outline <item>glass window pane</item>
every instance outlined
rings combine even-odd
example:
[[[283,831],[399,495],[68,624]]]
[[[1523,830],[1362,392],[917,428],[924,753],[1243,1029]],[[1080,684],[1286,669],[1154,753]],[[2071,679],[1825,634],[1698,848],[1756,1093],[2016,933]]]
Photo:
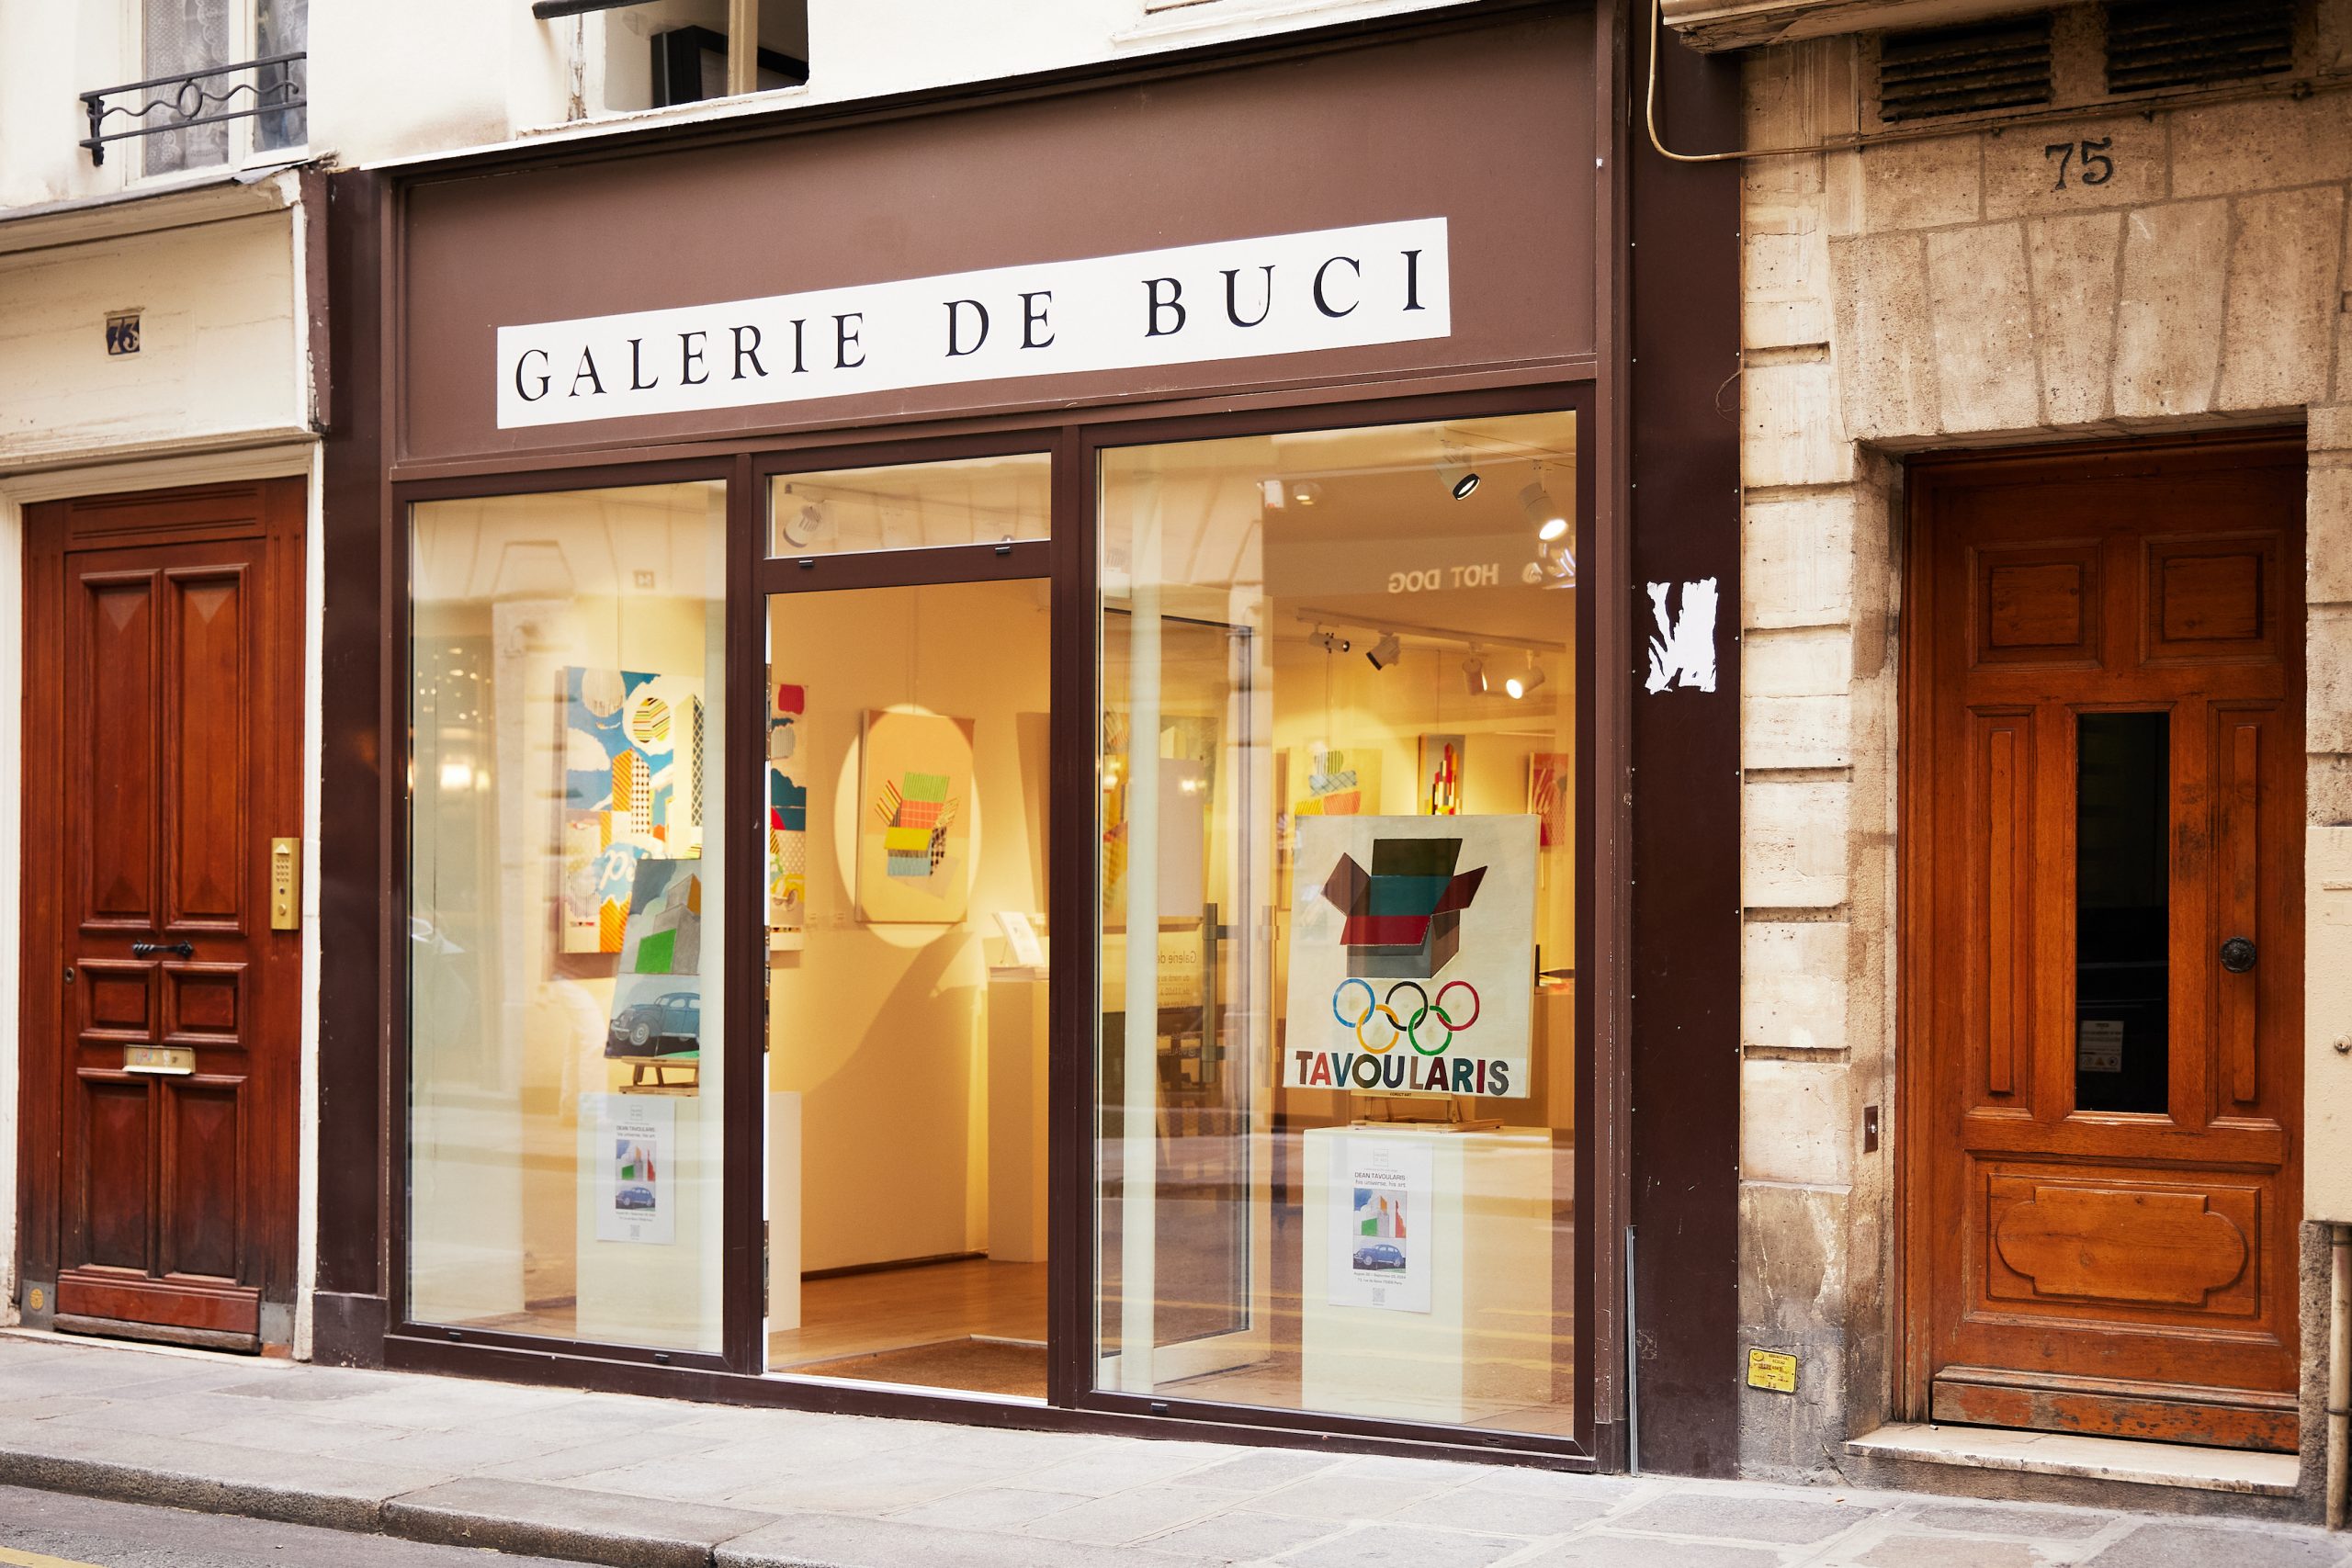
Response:
[[[142,80],[231,63],[230,0],[142,0]],[[142,169],[149,175],[222,164],[227,159],[228,122],[160,133],[140,141]],[[198,85],[216,96],[229,91],[236,77],[207,77]],[[180,116],[165,109],[140,123],[163,123]],[[157,90],[136,100],[130,107],[164,95],[166,90]]]
[[[2077,976],[2075,1082],[2078,1109],[2163,1114],[2168,1110],[2169,939],[2169,715],[2159,712],[2082,714],[2078,720],[2076,914]]]
[[[255,60],[307,51],[307,0],[256,0]],[[305,108],[277,108],[255,118],[255,145],[265,151],[301,146],[307,140],[307,112]],[[258,69],[254,77],[260,106],[287,103],[306,94],[307,60]]]
[[[1122,448],[1102,457],[1102,983],[1098,1124],[1098,1385],[1108,1390],[1562,1436],[1574,1429],[1574,1303],[1576,425],[1560,413]]]
[[[724,906],[721,843],[704,825],[724,821],[724,486],[697,483],[422,503],[412,517],[410,918],[410,1315],[421,1322],[699,1351],[719,1348],[724,942],[714,914]]]
[[[772,555],[787,557],[1046,539],[1049,533],[1050,457],[1044,454],[1024,454],[923,464],[776,476],[771,482]]]

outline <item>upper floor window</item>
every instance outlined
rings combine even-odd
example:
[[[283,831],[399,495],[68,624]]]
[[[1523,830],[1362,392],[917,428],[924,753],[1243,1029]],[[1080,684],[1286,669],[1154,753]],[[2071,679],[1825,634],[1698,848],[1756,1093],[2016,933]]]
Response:
[[[141,170],[152,175],[244,160],[248,155],[303,145],[308,137],[304,102],[307,0],[140,0],[141,86],[107,95],[94,135],[153,130],[139,138]]]
[[[593,71],[601,60],[604,111],[624,113],[802,85],[808,79],[808,0],[534,0],[533,12],[543,20],[580,17],[579,43]]]

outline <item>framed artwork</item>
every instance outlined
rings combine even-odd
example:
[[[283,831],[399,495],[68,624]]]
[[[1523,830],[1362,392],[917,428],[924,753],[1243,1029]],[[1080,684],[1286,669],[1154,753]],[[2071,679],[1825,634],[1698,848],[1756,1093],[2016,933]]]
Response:
[[[1311,817],[1301,820],[1295,878],[1283,1081],[1287,1087],[1343,1089],[1362,1093],[1414,1093],[1521,1097],[1528,1095],[1534,942],[1536,822],[1529,816],[1414,817]]]
[[[807,694],[803,685],[777,683],[771,678],[768,719],[768,910],[769,947],[775,951],[797,950],[806,944],[808,791],[805,774]]]
[[[1536,752],[1530,755],[1527,809],[1538,821],[1540,849],[1565,847],[1570,843],[1569,810],[1573,791],[1571,753]]]
[[[952,923],[963,919],[968,906],[974,852],[972,809],[972,721],[925,713],[868,710],[863,720],[857,862],[859,916],[867,923]]]
[[[1303,794],[1292,805],[1293,817],[1357,815],[1376,811],[1379,804],[1380,753],[1369,746],[1334,747],[1319,744],[1308,748]]]
[[[1463,795],[1463,765],[1467,739],[1462,734],[1423,734],[1419,740],[1419,779],[1416,802],[1419,814],[1425,816],[1455,816],[1461,813]]]
[[[567,667],[562,674],[564,727],[560,808],[561,952],[619,953],[623,944],[639,861],[650,855],[673,858],[699,856],[703,833],[703,757],[706,715],[701,681],[650,673]]]

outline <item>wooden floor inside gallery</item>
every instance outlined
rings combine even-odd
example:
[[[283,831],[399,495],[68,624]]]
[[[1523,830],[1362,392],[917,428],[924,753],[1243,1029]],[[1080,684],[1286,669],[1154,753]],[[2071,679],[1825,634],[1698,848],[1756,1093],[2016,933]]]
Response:
[[[971,1337],[1044,1343],[1046,1330],[1046,1265],[1043,1262],[1001,1262],[978,1258],[805,1280],[801,1285],[801,1326],[769,1336],[769,1371],[787,1373],[799,1366]],[[1043,1398],[1042,1360],[1039,1387],[1020,1391]]]

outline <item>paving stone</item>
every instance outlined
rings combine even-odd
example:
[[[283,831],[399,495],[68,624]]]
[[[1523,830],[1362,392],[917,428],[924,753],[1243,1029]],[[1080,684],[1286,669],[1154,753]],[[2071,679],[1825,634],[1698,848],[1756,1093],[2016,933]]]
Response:
[[[1565,1544],[1524,1560],[1513,1568],[1780,1568],[1788,1559],[1769,1549],[1662,1540],[1602,1533],[1576,1537]]]
[[[2029,1543],[1924,1535],[1893,1535],[1849,1559],[1858,1568],[2043,1568],[2054,1561]]]
[[[1067,1490],[1099,1495],[1175,1477],[1211,1463],[1227,1461],[1233,1457],[1230,1449],[1222,1445],[1173,1442],[1098,1440],[1097,1448],[1045,1468],[1025,1478],[1028,1483],[1044,1489]]]
[[[1481,1568],[1524,1548],[1524,1542],[1502,1537],[1398,1526],[1385,1522],[1363,1528],[1295,1551],[1281,1559],[1293,1568]]]
[[[1141,1543],[1152,1549],[1244,1562],[1278,1557],[1283,1553],[1333,1535],[1348,1528],[1327,1520],[1312,1520],[1254,1513],[1227,1513],[1187,1525]]]
[[[2098,1533],[2112,1522],[2112,1516],[2061,1508],[1969,1504],[1936,1504],[1918,1508],[1909,1518],[1910,1524],[1936,1530],[1985,1534],[2078,1539]]]
[[[888,1454],[860,1459],[809,1471],[778,1472],[761,1484],[747,1486],[729,1494],[728,1500],[737,1506],[767,1507],[782,1511],[870,1515],[891,1514],[956,1493],[1001,1483],[1006,1478],[1003,1470],[959,1465],[939,1458]],[[1054,1485],[1041,1473],[1028,1477],[1042,1490],[1076,1490]]]
[[[110,1396],[90,1411],[58,1418],[60,1427],[167,1438],[184,1437],[252,1416],[258,1407],[248,1401],[230,1400],[208,1391],[135,1399]]]
[[[1105,1546],[1045,1540],[1030,1536],[908,1524],[895,1519],[868,1519],[822,1514],[795,1515],[719,1546],[712,1558],[718,1568],[1223,1568],[1222,1560],[1177,1554],[1137,1546]]]
[[[1465,1486],[1415,1503],[1388,1517],[1396,1523],[1485,1531],[1535,1538],[1562,1535],[1607,1514],[1613,1505],[1607,1498],[1571,1500],[1564,1496],[1524,1493],[1498,1493]]]
[[[2143,1526],[2086,1561],[2093,1568],[2339,1568],[2346,1560],[2346,1549],[2317,1531],[2290,1534],[2154,1521]]]
[[[1333,1468],[1337,1461],[1334,1456],[1304,1451],[1262,1450],[1184,1474],[1185,1484],[1241,1492],[1261,1492],[1289,1483]]]
[[[1226,1509],[1233,1504],[1231,1494],[1193,1487],[1162,1485],[1144,1487],[1086,1500],[1062,1511],[1044,1516],[1024,1526],[1027,1533],[1046,1538],[1112,1544],[1139,1540]]]
[[[642,1461],[687,1456],[707,1452],[718,1446],[718,1440],[707,1435],[691,1435],[648,1431],[630,1436],[624,1446],[607,1438],[564,1447],[524,1459],[484,1466],[476,1472],[483,1478],[563,1482],[615,1469],[615,1459],[629,1455]]]
[[[212,1392],[227,1396],[304,1403],[320,1403],[345,1399],[396,1385],[388,1381],[395,1375],[314,1366],[298,1371],[290,1364],[282,1364],[282,1369],[223,1385]]]
[[[417,1540],[611,1564],[617,1568],[705,1568],[716,1545],[773,1522],[768,1514],[668,1500],[605,1495],[529,1483],[462,1479],[394,1499],[384,1507],[387,1532]]]
[[[1245,1510],[1340,1521],[1377,1519],[1446,1489],[1433,1483],[1382,1481],[1334,1472],[1312,1476],[1287,1487],[1253,1496],[1238,1506]]]
[[[1805,1546],[1820,1542],[1871,1517],[1866,1509],[1830,1502],[1743,1495],[1733,1491],[1676,1492],[1613,1518],[1612,1528],[1675,1535],[1736,1539]]]
[[[889,1515],[891,1518],[904,1522],[986,1529],[1013,1529],[1044,1516],[1091,1500],[1081,1495],[1006,1487],[982,1487],[960,1492]]]
[[[517,1434],[466,1430],[445,1432],[418,1432],[367,1427],[367,1434],[322,1445],[320,1451],[363,1461],[400,1464],[420,1464],[463,1475],[480,1475],[492,1467],[540,1457],[561,1440]],[[548,1477],[500,1477],[514,1480],[544,1480]],[[611,1448],[602,1450],[608,1460]]]

